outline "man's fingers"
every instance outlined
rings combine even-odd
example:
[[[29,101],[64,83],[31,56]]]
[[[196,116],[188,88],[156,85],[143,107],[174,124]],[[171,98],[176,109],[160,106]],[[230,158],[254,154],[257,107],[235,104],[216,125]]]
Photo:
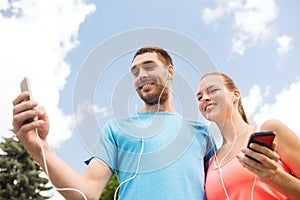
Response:
[[[21,103],[22,102],[26,99],[29,98],[30,95],[28,91],[24,91],[26,92],[23,92],[16,97],[13,101],[14,102],[12,102],[14,106]]]

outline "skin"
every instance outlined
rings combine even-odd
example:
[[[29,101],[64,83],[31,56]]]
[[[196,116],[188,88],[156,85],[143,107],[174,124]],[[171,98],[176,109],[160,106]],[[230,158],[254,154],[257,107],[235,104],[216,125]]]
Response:
[[[223,81],[219,76],[213,75],[209,75],[201,80],[199,84],[197,97],[199,102],[199,109],[203,116],[208,120],[216,123],[222,134],[224,142],[220,149],[217,152],[219,160],[223,160],[225,162],[230,159],[231,156],[236,156],[241,165],[257,175],[260,179],[262,181],[268,184],[291,199],[299,199],[300,193],[300,167],[300,159],[298,155],[300,151],[300,139],[295,133],[284,124],[278,120],[272,119],[263,123],[261,127],[261,131],[267,131],[272,130],[276,132],[275,143],[274,141],[273,147],[274,151],[262,146],[255,144],[251,144],[251,148],[259,152],[252,151],[251,149],[245,147],[246,142],[238,138],[250,138],[245,136],[250,134],[250,130],[255,130],[255,128],[244,121],[238,111],[238,107],[237,103],[240,98],[240,93],[236,88],[234,91],[230,91],[223,85]],[[293,177],[278,167],[279,158],[293,171]],[[260,161],[261,163],[255,162],[244,155],[248,155]],[[229,150],[231,153],[227,154]]]
[[[272,119],[267,121],[262,125],[261,130],[263,131],[272,130],[276,132],[275,143],[273,147],[275,151],[271,151],[267,148],[263,148],[262,146],[253,144],[251,147],[263,154],[259,154],[249,150],[248,148],[242,148],[241,150],[245,155],[249,155],[261,161],[261,165],[253,161],[244,156],[238,157],[241,164],[246,168],[256,174],[259,178],[290,198],[291,199],[299,199],[300,193],[300,168],[299,170],[300,162],[299,156],[300,148],[300,140],[296,134],[283,123],[280,120]],[[287,173],[280,168],[278,168],[278,162],[279,158],[287,165],[292,172],[293,176]]]
[[[58,188],[73,188],[83,192],[87,199],[93,199],[98,200],[107,184],[112,176],[112,172],[106,164],[96,158],[91,160],[84,173],[80,175],[70,167],[61,159],[60,159],[50,147],[47,141],[47,137],[49,132],[49,119],[45,109],[33,100],[22,102],[29,96],[29,92],[23,92],[16,97],[13,101],[13,119],[14,133],[34,160],[45,170],[42,151],[43,149],[47,162],[48,175],[52,183]],[[156,53],[146,53],[136,56],[132,63],[132,71],[134,75],[134,84],[139,94],[146,100],[153,99],[153,94],[158,94],[162,85],[166,86],[164,101],[159,106],[157,103],[149,104],[145,102],[144,106],[141,111],[146,112],[162,111],[175,112],[171,92],[171,82],[174,75],[174,70],[172,65],[168,66],[163,65],[162,61],[158,58]],[[85,199],[80,193],[72,190],[57,190],[67,199]],[[36,117],[37,120],[28,124],[22,124],[26,119]],[[152,63],[157,67],[149,68],[145,67],[145,63]]]
[[[171,81],[174,75],[174,69],[172,65],[166,66],[163,63],[158,57],[156,53],[144,53],[144,54],[137,56],[132,63],[131,71],[133,75],[134,79],[134,85],[137,91],[141,98],[146,102],[142,111],[145,112],[149,112],[164,111],[175,112],[174,106],[171,93]],[[160,104],[157,102],[162,91],[163,91],[160,100]],[[154,101],[151,99],[155,99],[154,102],[156,103],[149,103]]]

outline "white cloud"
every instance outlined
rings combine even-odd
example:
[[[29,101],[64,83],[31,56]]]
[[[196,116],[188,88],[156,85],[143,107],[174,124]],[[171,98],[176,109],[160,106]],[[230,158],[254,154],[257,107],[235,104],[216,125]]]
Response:
[[[78,126],[82,124],[84,119],[85,118],[87,113],[90,115],[90,114],[94,115],[95,114],[101,114],[102,117],[105,117],[111,114],[106,107],[100,107],[91,103],[92,102],[87,101],[83,103],[78,105],[77,108],[75,116],[76,120],[76,125]]]
[[[229,0],[231,1],[225,0],[215,0],[216,4],[216,8],[212,9],[207,7],[203,9],[202,18],[203,22],[208,25],[209,24],[214,23],[226,15],[230,15],[234,10],[239,9],[241,8],[242,4],[242,0]]]
[[[240,34],[240,35],[237,36],[232,38],[231,40],[232,46],[232,51],[240,55],[243,55],[246,49],[245,42],[247,39],[248,41],[249,36]]]
[[[298,119],[299,117],[298,116],[300,112],[300,108],[298,105],[300,101],[300,81],[290,85],[290,86],[276,95],[276,99],[275,103],[271,104],[265,104],[260,106],[259,110],[254,116],[254,121],[258,123],[260,123],[266,120],[266,119],[275,118],[281,120],[295,132],[300,136],[300,124]]]
[[[277,45],[278,43],[277,53],[281,56],[289,52],[290,51],[293,39],[293,38],[290,37],[286,35],[282,35],[284,36],[277,37]]]
[[[5,10],[9,9],[9,4],[8,0],[0,0],[0,10],[7,11]]]
[[[257,85],[253,85],[249,92],[248,96],[243,98],[242,101],[245,111],[248,117],[250,117],[254,114],[258,107],[262,102],[263,96],[260,87]]]
[[[214,9],[206,8],[204,8],[202,16],[202,20],[203,20],[205,24],[208,24],[212,23],[223,16],[224,14],[224,9],[219,7],[218,7]]]
[[[70,137],[72,133],[72,121],[71,116],[65,115],[59,107],[59,93],[63,88],[66,82],[66,78],[70,73],[71,67],[64,59],[68,53],[80,42],[77,40],[80,24],[84,22],[86,16],[95,11],[95,7],[87,4],[80,0],[66,0],[62,1],[56,0],[49,0],[45,1],[31,0],[7,1],[0,0],[2,4],[0,8],[0,57],[1,55],[0,64],[1,68],[0,79],[1,82],[0,87],[1,94],[0,107],[1,112],[0,119],[0,136],[9,134],[7,129],[11,128],[12,114],[12,101],[20,91],[19,84],[25,75],[30,78],[33,92],[33,96],[39,103],[45,107],[50,117],[51,129],[50,128],[49,142],[53,147],[57,147],[64,141]]]
[[[222,0],[215,0],[216,4],[216,9],[204,8],[202,16],[204,23],[208,24],[215,23],[217,19],[222,19],[223,16],[227,16],[234,15],[234,22],[233,26],[237,31],[235,35],[231,38],[232,46],[232,51],[240,55],[243,55],[246,49],[257,43],[258,41],[268,37],[271,31],[270,24],[277,18],[278,14],[278,8],[274,0],[248,0],[244,1],[240,0],[232,0],[228,1]]]

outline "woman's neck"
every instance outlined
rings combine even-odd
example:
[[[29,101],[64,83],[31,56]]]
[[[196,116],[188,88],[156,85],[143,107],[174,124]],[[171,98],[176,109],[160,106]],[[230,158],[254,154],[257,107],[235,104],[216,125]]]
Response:
[[[223,142],[222,146],[218,149],[217,154],[217,165],[221,165],[229,160],[239,152],[241,147],[246,144],[250,133],[254,130],[254,127],[248,124],[240,117],[241,118],[234,118],[231,120],[226,120],[217,124],[221,133],[223,137]]]
[[[223,137],[223,144],[228,143],[233,143],[234,140],[241,137],[245,136],[248,133],[252,126],[248,124],[239,116],[234,117],[234,116],[231,118],[227,119],[224,121],[217,123],[217,125]]]

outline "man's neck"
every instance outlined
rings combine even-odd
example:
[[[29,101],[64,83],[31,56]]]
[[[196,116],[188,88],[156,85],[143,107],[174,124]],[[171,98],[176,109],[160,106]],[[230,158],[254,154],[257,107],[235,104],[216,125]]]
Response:
[[[142,112],[169,112],[176,113],[176,112],[172,98],[172,96],[169,96],[168,100],[162,104],[153,104],[155,105],[145,104],[144,107],[139,111]]]

